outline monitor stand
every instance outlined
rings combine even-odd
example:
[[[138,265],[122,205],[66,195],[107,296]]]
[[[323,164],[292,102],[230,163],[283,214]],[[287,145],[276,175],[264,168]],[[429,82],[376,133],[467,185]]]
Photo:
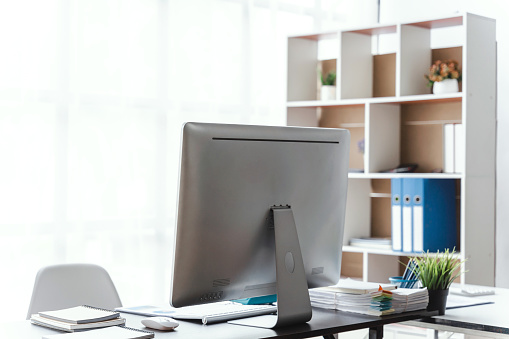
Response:
[[[271,211],[274,222],[275,246],[276,272],[277,306],[277,315],[267,315],[228,321],[232,324],[268,328],[273,328],[297,324],[304,323],[310,320],[312,316],[312,312],[300,245],[292,210],[290,206],[272,206]]]

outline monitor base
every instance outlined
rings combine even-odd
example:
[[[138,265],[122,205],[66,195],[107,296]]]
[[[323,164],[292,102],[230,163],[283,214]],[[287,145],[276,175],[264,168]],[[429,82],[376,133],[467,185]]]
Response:
[[[308,322],[312,316],[312,312],[309,295],[307,282],[305,274],[303,260],[293,213],[290,206],[273,206],[270,211],[273,215],[275,243],[276,275],[277,303],[277,315],[267,315],[229,321],[229,323],[240,325],[268,328],[274,328]]]

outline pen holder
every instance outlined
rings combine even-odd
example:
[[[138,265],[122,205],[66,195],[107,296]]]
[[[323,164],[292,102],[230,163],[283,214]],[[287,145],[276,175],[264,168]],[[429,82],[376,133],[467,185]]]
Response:
[[[405,279],[404,280],[402,276],[397,276],[393,277],[390,277],[389,279],[390,283],[396,285],[398,289],[399,288],[417,288],[417,282],[420,280],[416,279],[410,279],[412,280]]]

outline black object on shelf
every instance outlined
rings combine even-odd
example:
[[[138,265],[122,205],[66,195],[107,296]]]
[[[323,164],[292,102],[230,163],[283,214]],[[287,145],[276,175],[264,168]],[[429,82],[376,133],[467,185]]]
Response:
[[[414,163],[410,163],[408,164],[402,164],[398,165],[398,167],[391,169],[382,171],[379,173],[409,173],[416,172],[414,171],[418,168],[418,164]]]

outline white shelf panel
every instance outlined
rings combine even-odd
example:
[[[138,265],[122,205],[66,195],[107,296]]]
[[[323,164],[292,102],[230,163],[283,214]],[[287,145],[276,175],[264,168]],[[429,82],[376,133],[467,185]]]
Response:
[[[413,178],[436,179],[462,179],[464,174],[458,173],[349,173],[347,178],[354,179],[382,179],[405,178]]]
[[[391,256],[402,256],[411,257],[422,256],[425,254],[423,253],[401,252],[395,252],[397,251],[379,249],[373,248],[369,248],[353,246],[347,246],[347,245],[342,248],[344,252],[350,252],[368,254],[390,255]],[[461,259],[461,253],[455,252],[452,256],[457,259]],[[430,255],[435,255],[434,253],[430,253]]]
[[[299,101],[291,101],[287,102],[287,108],[298,107],[305,107],[310,108],[344,106],[351,106],[369,104],[381,104],[386,103],[405,104],[429,102],[429,103],[438,102],[458,102],[462,100],[463,96],[462,91],[457,93],[437,94],[432,94],[412,95],[396,97],[383,97],[371,98],[351,99],[324,101],[319,100]]]

